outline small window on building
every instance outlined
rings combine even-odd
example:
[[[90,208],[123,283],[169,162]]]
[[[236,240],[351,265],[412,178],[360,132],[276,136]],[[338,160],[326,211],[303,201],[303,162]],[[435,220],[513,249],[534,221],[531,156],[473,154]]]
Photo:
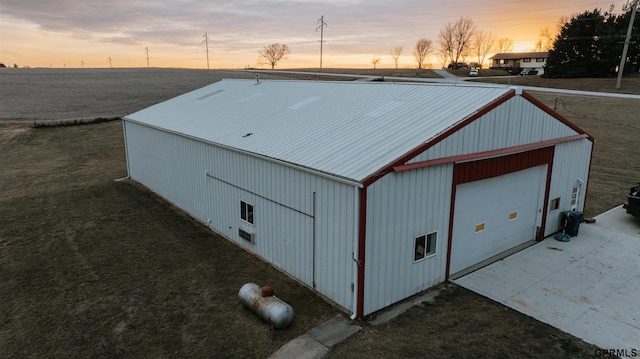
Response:
[[[559,197],[551,200],[550,207],[550,211],[554,211],[559,209],[560,205],[560,197]]]
[[[509,214],[509,220],[512,221],[510,220],[515,220],[517,217],[517,211],[515,212],[513,212]]]
[[[241,219],[251,224],[254,224],[254,206],[246,202],[242,201],[241,202]]]
[[[477,225],[476,224],[475,231],[476,233],[481,232],[483,231],[485,227],[485,223],[481,223]]]
[[[523,61],[525,63],[530,63],[532,59],[530,58],[524,58]]]
[[[540,63],[545,62],[546,59],[544,58],[536,58],[536,62],[542,62]]]
[[[414,255],[414,261],[417,261],[423,259],[436,253],[436,246],[437,232],[433,232],[433,233],[415,238]]]

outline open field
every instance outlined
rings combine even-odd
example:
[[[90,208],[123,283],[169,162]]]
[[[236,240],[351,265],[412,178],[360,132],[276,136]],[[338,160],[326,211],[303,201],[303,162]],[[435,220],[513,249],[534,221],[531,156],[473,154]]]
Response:
[[[265,357],[288,341],[339,312],[308,289],[214,233],[131,181],[112,181],[126,175],[121,121],[68,127],[33,129],[27,121],[5,121],[19,119],[49,119],[91,117],[116,117],[224,77],[236,75],[253,79],[254,74],[157,69],[163,74],[156,86],[151,75],[126,89],[122,95],[100,98],[102,72],[97,70],[89,84],[76,77],[83,99],[67,96],[45,80],[29,79],[29,72],[17,83],[24,95],[20,107],[11,102],[12,82],[0,72],[0,255],[0,357],[154,357]],[[413,308],[389,323],[374,327],[362,321],[363,331],[333,349],[331,357],[567,357],[581,358],[594,356],[595,347],[462,288],[449,284],[434,303]],[[629,186],[640,173],[637,101],[534,93],[536,97],[552,108],[557,102],[559,112],[597,138],[589,186],[587,216],[594,215],[621,203]],[[269,285],[297,311],[293,325],[285,330],[272,330],[240,305],[235,296],[242,285],[249,281]],[[124,70],[125,79],[109,78],[115,90],[135,75]],[[78,112],[65,108],[66,100],[74,104]],[[100,115],[91,116],[93,105]],[[91,103],[81,107],[84,98]],[[28,96],[36,93],[34,102]]]
[[[0,68],[0,120],[38,120],[87,119],[121,117],[152,105],[225,78],[255,78],[255,74],[241,71],[213,71],[186,69],[170,69],[152,68],[122,69],[23,69]]]

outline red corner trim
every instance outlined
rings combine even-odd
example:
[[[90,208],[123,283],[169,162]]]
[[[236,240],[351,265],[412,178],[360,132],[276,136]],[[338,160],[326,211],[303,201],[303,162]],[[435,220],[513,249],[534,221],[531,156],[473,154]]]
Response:
[[[457,184],[457,180],[452,181],[452,186],[450,204],[450,211],[448,231],[447,249],[446,268],[445,277],[445,281],[448,281],[450,276],[450,264],[451,260],[452,240],[452,236],[454,220],[455,207],[455,203]],[[454,170],[454,178],[457,176]]]
[[[555,154],[555,146],[553,149],[554,153],[551,157],[548,164],[547,169],[547,176],[545,186],[544,202],[543,204],[540,231],[538,238],[534,239],[539,242],[544,240],[545,236],[547,215],[548,213],[548,208],[550,192],[550,188],[552,176]]]
[[[366,227],[366,221],[367,191],[367,187],[364,187],[359,190],[359,206],[358,251],[358,258],[357,289],[357,306],[356,313],[357,317],[362,318],[364,315],[364,287],[365,273]]]

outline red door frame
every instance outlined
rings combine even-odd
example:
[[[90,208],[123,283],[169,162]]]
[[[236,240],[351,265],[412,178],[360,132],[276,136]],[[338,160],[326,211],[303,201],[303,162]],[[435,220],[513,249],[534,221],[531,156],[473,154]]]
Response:
[[[450,272],[451,251],[453,236],[453,226],[457,185],[495,177],[542,165],[547,164],[547,172],[541,222],[540,235],[535,239],[539,241],[543,240],[544,236],[550,185],[553,166],[553,160],[555,145],[534,150],[481,160],[454,164],[452,188],[448,236],[446,273],[445,280],[449,280]]]

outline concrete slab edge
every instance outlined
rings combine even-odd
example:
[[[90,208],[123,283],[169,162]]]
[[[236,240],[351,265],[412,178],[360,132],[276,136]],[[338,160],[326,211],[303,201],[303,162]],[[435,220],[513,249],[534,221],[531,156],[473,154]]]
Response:
[[[311,329],[306,333],[294,339],[283,346],[268,358],[273,359],[287,359],[291,358],[314,359],[324,357],[332,346],[346,339],[360,330],[361,326],[351,325],[342,315],[338,315],[333,318]]]

